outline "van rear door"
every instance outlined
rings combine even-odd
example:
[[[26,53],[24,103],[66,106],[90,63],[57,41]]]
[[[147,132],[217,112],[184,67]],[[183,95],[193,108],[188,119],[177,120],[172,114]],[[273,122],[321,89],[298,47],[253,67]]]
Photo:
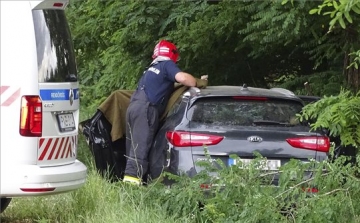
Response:
[[[67,1],[43,1],[35,7],[32,11],[36,41],[38,70],[39,93],[42,103],[42,135],[39,139],[38,144],[38,157],[37,164],[43,166],[49,166],[69,164],[74,162],[76,158],[77,143],[79,115],[79,85],[77,77],[77,71],[72,40],[64,9],[67,5]]]

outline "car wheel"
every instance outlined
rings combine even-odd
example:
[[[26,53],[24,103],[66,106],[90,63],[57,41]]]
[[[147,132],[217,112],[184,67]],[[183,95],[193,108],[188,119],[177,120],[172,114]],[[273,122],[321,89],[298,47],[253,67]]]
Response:
[[[0,206],[0,213],[1,213],[7,208],[10,203],[10,201],[13,199],[11,198],[1,198],[0,203],[1,201]]]

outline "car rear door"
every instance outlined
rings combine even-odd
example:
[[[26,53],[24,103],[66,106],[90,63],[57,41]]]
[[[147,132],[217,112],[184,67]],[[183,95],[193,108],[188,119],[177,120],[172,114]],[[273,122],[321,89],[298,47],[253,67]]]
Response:
[[[237,160],[231,159],[229,155],[234,154],[238,155],[245,163],[251,161],[254,157],[254,152],[258,152],[269,160],[264,169],[275,170],[293,158],[306,162],[311,158],[316,158],[317,150],[328,150],[329,146],[326,138],[314,132],[309,132],[310,128],[299,123],[296,119],[296,114],[301,111],[302,105],[300,102],[289,100],[283,100],[260,97],[209,97],[197,100],[189,111],[187,116],[190,121],[189,129],[190,135],[188,136],[192,150],[194,162],[204,160],[204,148],[203,144],[206,144],[212,159],[221,159],[228,165],[236,164]]]

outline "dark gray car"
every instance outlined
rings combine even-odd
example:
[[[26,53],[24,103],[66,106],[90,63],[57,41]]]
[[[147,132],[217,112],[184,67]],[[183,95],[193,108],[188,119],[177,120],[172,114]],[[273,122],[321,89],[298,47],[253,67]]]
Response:
[[[250,162],[254,157],[254,151],[259,153],[268,160],[262,167],[266,170],[276,170],[292,158],[307,162],[310,158],[319,161],[327,159],[330,146],[329,138],[322,132],[311,132],[308,124],[297,121],[296,114],[301,112],[304,102],[290,91],[278,88],[268,89],[233,86],[209,86],[205,89],[192,88],[181,96],[168,114],[155,139],[150,157],[150,169],[152,178],[158,177],[163,170],[176,174],[184,173],[192,177],[201,170],[200,166],[196,165],[197,161],[205,161],[205,146],[213,161],[220,159],[228,166],[235,164],[238,160],[230,158],[231,153],[240,157],[242,163]],[[273,183],[276,184],[278,179],[276,176]]]

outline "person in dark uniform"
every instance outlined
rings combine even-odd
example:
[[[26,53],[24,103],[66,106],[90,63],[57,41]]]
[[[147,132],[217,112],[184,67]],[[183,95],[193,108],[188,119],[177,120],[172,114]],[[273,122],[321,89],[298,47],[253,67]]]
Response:
[[[127,123],[126,128],[126,138],[127,160],[124,178],[123,179],[124,182],[129,182],[140,185],[142,178],[148,171],[148,155],[159,124],[159,119],[165,109],[169,99],[174,89],[174,83],[179,83],[191,87],[196,86],[196,80],[191,74],[181,71],[177,65],[179,53],[175,45],[168,41],[162,40],[155,46],[152,58],[153,60],[140,79],[136,90],[131,97],[130,104],[127,110],[126,119]]]

